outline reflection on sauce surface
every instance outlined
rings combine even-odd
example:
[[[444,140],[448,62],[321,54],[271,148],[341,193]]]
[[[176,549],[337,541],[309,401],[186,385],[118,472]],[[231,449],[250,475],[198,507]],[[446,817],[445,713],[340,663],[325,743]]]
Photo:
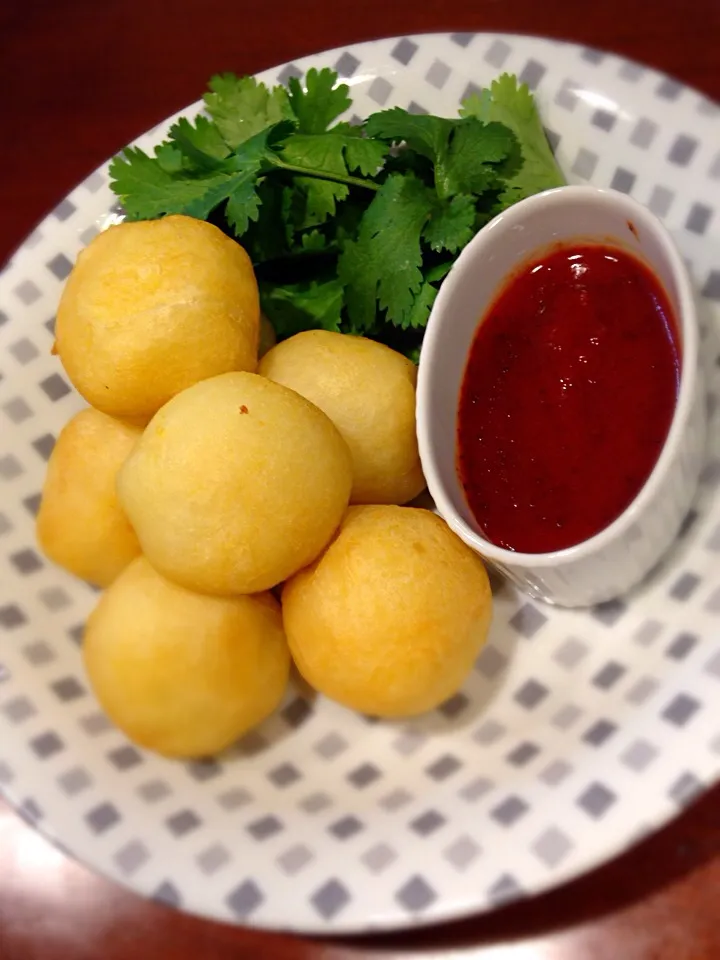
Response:
[[[472,344],[462,385],[458,415],[458,470],[468,505],[487,538],[497,545],[520,552],[537,553],[562,549],[578,543],[603,530],[631,503],[650,474],[665,441],[676,405],[680,364],[676,322],[666,294],[653,274],[636,258],[615,247],[579,243],[558,248],[529,263],[511,277],[485,315]]]

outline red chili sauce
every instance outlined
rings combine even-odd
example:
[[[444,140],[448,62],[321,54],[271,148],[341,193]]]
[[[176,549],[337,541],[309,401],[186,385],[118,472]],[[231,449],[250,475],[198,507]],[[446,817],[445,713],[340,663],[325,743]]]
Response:
[[[461,390],[458,417],[458,470],[469,508],[489,541],[518,552],[539,553],[568,548],[598,533],[615,520],[634,499],[651,473],[668,433],[677,400],[680,364],[676,321],[664,290],[651,272],[632,255],[610,246],[581,243],[552,248],[548,254],[529,262],[508,281],[484,317],[471,346]]]

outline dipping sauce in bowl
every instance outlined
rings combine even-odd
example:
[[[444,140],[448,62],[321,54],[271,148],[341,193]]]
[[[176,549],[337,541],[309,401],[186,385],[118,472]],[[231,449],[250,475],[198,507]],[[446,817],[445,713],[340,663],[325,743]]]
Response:
[[[681,365],[677,321],[660,282],[640,260],[619,247],[578,241],[559,244],[523,264],[508,280],[484,314],[472,342],[461,386],[457,423],[457,469],[468,506],[487,539],[504,549],[532,554],[562,550],[595,536],[621,515],[645,484],[665,443],[676,407]]]
[[[698,317],[689,273],[666,228],[648,209],[626,194],[607,189],[572,184],[521,200],[482,228],[459,255],[435,298],[423,341],[417,380],[417,438],[424,475],[437,510],[457,535],[508,580],[537,599],[568,607],[596,606],[624,594],[641,583],[673,543],[689,511],[705,453],[706,404],[699,358]]]

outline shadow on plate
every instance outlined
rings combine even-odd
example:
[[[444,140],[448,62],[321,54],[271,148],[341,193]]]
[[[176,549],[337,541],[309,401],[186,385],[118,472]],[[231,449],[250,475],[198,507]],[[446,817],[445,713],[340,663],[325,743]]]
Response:
[[[270,717],[243,737],[222,755],[223,762],[252,757],[276,745],[299,730],[313,715],[317,694],[306,682],[292,663],[288,689],[281,705]]]

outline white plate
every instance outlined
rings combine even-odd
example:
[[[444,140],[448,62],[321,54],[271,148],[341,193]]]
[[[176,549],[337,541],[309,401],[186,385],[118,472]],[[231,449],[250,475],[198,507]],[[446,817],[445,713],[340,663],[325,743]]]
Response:
[[[62,284],[79,249],[97,232],[113,203],[104,167],[73,191],[23,244],[0,279],[0,782],[6,795],[22,814],[74,856],[139,892],[205,916],[262,926],[307,931],[372,930],[451,918],[546,889],[602,862],[666,821],[720,774],[720,509],[713,495],[720,480],[720,444],[711,418],[711,446],[698,500],[677,548],[649,584],[630,598],[587,612],[560,611],[534,603],[506,588],[498,593],[492,639],[465,688],[441,710],[414,723],[371,723],[326,701],[312,706],[297,696],[232,756],[211,764],[176,764],[137,750],[103,718],[84,678],[78,648],[82,623],[95,598],[92,590],[44,562],[35,544],[33,518],[53,437],[81,404],[51,353],[53,316]],[[692,267],[702,298],[711,409],[720,393],[716,338],[720,317],[720,125],[718,108],[687,88],[642,67],[591,50],[520,36],[454,34],[389,39],[322,54],[262,74],[266,81],[284,80],[314,65],[333,65],[349,80],[358,116],[392,104],[452,115],[468,90],[509,69],[533,86],[559,160],[571,181],[610,185],[630,192],[664,218]],[[139,141],[147,145],[161,136],[165,125]]]

